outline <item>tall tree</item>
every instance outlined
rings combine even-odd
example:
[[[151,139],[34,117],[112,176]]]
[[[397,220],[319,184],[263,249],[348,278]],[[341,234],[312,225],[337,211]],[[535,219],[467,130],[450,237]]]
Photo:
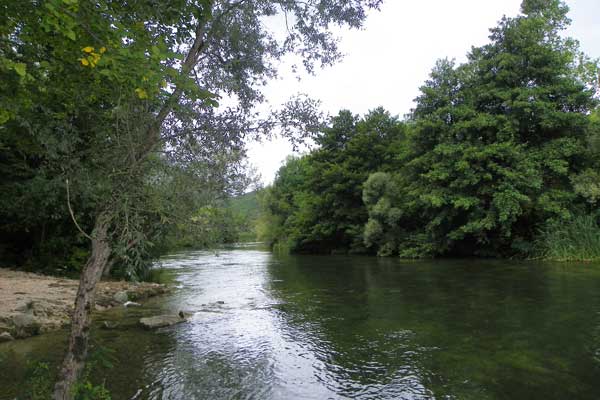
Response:
[[[54,396],[58,399],[70,399],[72,386],[82,369],[86,355],[96,284],[115,256],[142,244],[145,239],[142,224],[133,222],[145,197],[143,183],[155,178],[149,164],[158,151],[178,165],[192,168],[203,157],[205,138],[218,138],[224,145],[239,143],[244,134],[269,131],[277,125],[282,129],[297,127],[301,121],[315,124],[306,102],[292,101],[285,110],[259,121],[252,107],[265,100],[260,90],[265,82],[276,75],[278,59],[289,53],[298,54],[309,71],[317,64],[330,65],[340,57],[335,38],[328,29],[333,25],[361,26],[368,8],[377,8],[381,0],[324,0],[313,2],[281,0],[277,1],[179,0],[166,2],[144,1],[126,4],[109,0],[82,2],[75,0],[49,0],[44,2],[10,2],[2,5],[0,68],[3,75],[9,78],[12,100],[4,83],[0,109],[2,128],[25,132],[41,144],[48,169],[53,175],[67,178],[72,192],[85,193],[93,218],[91,234],[80,228],[91,243],[91,255],[82,271],[72,321],[68,350]],[[267,18],[278,16],[287,21],[285,38],[276,38],[267,27]],[[216,107],[220,98],[230,106]],[[76,223],[77,212],[70,209]]]
[[[373,177],[365,192],[365,199],[372,212],[369,243],[382,246],[385,233],[399,229],[411,236],[413,240],[387,245],[386,253],[397,253],[408,256],[450,254],[502,255],[531,252],[534,233],[547,218],[567,218],[581,199],[573,189],[572,180],[590,164],[586,141],[591,127],[589,113],[597,104],[595,93],[596,78],[590,79],[589,71],[597,71],[597,65],[579,52],[576,41],[561,36],[561,32],[568,24],[567,7],[558,0],[525,0],[522,5],[522,14],[514,18],[503,18],[491,32],[489,44],[472,50],[466,64],[457,66],[448,61],[440,61],[423,87],[413,114],[412,152],[403,171],[387,184],[383,176]],[[396,217],[386,220],[386,212],[379,213],[385,202],[391,205]]]
[[[274,218],[272,223],[283,223],[278,240],[287,241],[292,251],[329,253],[333,251],[346,252],[366,252],[362,239],[364,226],[368,218],[367,211],[362,202],[362,186],[370,173],[380,170],[393,170],[396,166],[395,159],[402,150],[405,140],[405,125],[381,108],[377,108],[360,119],[348,111],[342,111],[331,120],[330,126],[324,129],[315,139],[318,148],[301,159],[293,159],[280,169],[273,185],[269,190],[266,207]]]

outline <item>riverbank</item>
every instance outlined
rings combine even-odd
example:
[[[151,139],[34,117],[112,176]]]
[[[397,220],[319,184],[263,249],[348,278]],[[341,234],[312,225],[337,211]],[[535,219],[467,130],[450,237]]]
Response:
[[[0,268],[0,341],[10,340],[28,337],[59,329],[68,325],[78,285],[78,280],[48,276]],[[122,306],[129,301],[139,302],[147,298],[165,293],[169,290],[166,285],[142,282],[106,281],[99,284],[96,296],[96,311],[103,311],[116,306]]]

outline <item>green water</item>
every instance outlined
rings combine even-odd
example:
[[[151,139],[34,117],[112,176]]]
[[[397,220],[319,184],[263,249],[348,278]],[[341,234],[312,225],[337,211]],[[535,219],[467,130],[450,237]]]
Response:
[[[147,302],[142,308],[112,310],[97,317],[120,322],[119,330],[94,330],[95,348],[103,351],[101,359],[110,359],[111,368],[99,362],[92,375],[94,382],[105,382],[115,399],[185,399],[600,399],[600,265],[531,263],[508,261],[459,260],[410,262],[362,257],[326,256],[277,256],[261,250],[239,248],[219,253],[191,252],[168,257],[163,263],[180,287],[171,295]],[[64,348],[64,331],[0,346],[0,399],[13,399],[23,390],[27,361],[42,360],[55,364]],[[198,311],[189,323],[150,332],[138,328],[136,322],[141,316],[181,310]]]

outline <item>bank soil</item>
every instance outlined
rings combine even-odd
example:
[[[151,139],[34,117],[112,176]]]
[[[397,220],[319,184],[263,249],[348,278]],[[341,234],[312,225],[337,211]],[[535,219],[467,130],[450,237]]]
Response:
[[[69,323],[79,280],[53,277],[0,268],[0,341],[11,340],[15,338],[23,338],[40,334],[61,328]],[[129,301],[141,301],[146,298],[165,293],[169,289],[164,285],[153,283],[139,283],[119,281],[108,281],[99,283],[96,296],[96,311],[102,311],[116,306],[120,306]]]

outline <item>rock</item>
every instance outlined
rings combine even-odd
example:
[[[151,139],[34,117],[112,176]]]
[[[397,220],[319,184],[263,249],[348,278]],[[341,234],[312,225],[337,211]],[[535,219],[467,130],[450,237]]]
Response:
[[[114,294],[113,297],[114,300],[120,303],[126,303],[129,299],[129,297],[127,291],[119,291]]]
[[[34,315],[29,313],[24,313],[13,316],[13,323],[16,333],[16,337],[27,337],[39,334],[41,325]]]
[[[186,320],[193,316],[194,314],[194,312],[186,311],[179,311],[178,316],[179,314],[179,317]]]
[[[0,334],[0,342],[5,342],[15,340],[9,332],[3,332],[1,333]]]
[[[102,324],[102,328],[105,329],[109,330],[116,329],[119,325],[117,322],[105,321]]]
[[[104,311],[108,309],[110,307],[103,306],[99,304],[95,304],[95,310],[98,311]]]
[[[162,327],[170,326],[187,321],[186,315],[180,312],[180,315],[163,315],[151,317],[141,318],[139,322],[144,328],[148,329],[152,329]],[[183,318],[181,315],[183,314]]]
[[[134,302],[130,301],[128,301],[124,303],[124,307],[139,307],[142,305],[139,303]]]
[[[35,302],[31,300],[29,301],[27,301],[27,303],[15,309],[18,311],[24,313],[30,312],[34,307],[35,306]]]
[[[217,301],[216,304],[223,305],[226,303],[223,301]]]

